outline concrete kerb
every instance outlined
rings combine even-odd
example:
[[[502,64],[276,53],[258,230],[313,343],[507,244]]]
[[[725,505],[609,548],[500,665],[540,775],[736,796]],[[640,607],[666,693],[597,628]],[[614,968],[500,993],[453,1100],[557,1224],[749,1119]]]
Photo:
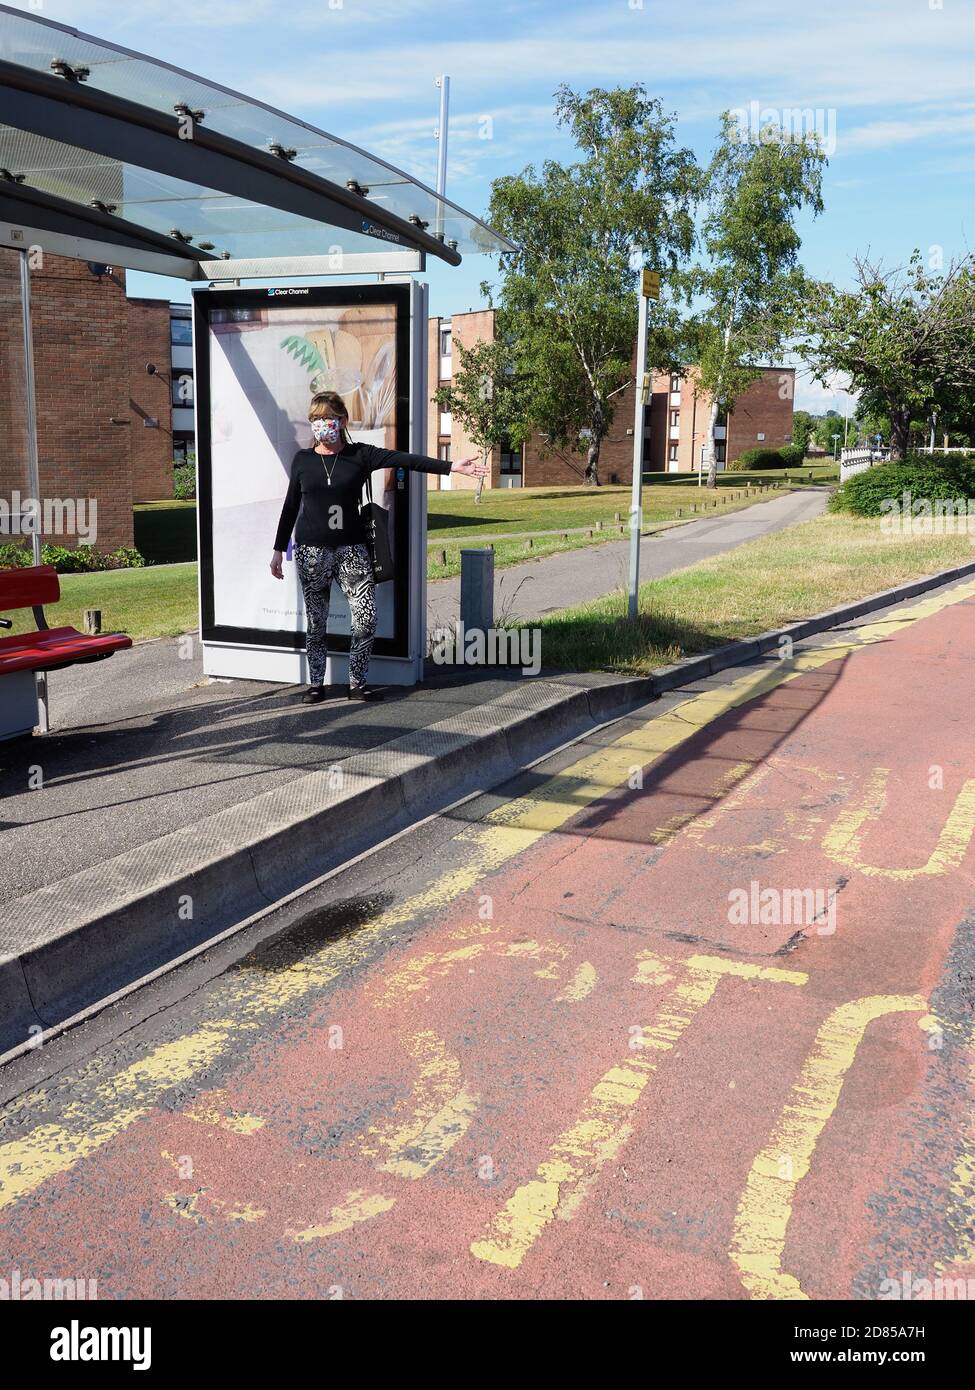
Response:
[[[590,687],[544,679],[519,686],[497,698],[318,771],[189,825],[0,907],[0,942],[9,954],[0,957],[0,1055],[23,1044],[32,1028],[49,1028],[168,964],[379,841],[466,795],[506,780],[530,761],[649,698],[649,681],[620,681]]]
[[[176,959],[379,841],[470,793],[500,783],[531,761],[662,694],[778,649],[783,636],[796,641],[975,573],[975,562],[909,582],[775,630],[661,668],[645,679],[546,675],[491,700],[344,761],[335,769],[314,772],[0,907],[0,1019],[0,1054],[24,1044],[32,1028],[48,1028]]]

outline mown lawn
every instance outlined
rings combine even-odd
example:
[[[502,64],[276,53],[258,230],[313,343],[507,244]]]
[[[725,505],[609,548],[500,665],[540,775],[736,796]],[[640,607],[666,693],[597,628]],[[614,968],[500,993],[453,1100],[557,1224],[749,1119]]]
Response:
[[[573,669],[646,670],[690,652],[826,608],[848,596],[860,596],[910,577],[954,564],[975,553],[965,537],[919,538],[896,542],[880,535],[878,523],[831,515],[743,547],[641,589],[643,611],[637,631],[624,622],[625,602],[617,595],[543,621],[546,665]],[[61,576],[62,601],[47,610],[50,624],[82,626],[84,608],[101,608],[104,631],[125,631],[138,640],[195,631],[197,623],[197,566],[189,562],[136,569]],[[511,529],[522,529],[525,517],[559,517],[558,525],[586,524],[597,519],[592,508],[598,501],[608,528],[617,509],[624,515],[629,490],[608,488],[566,496],[551,488],[544,497],[516,493],[508,521]],[[718,501],[711,514],[738,509],[756,497],[716,498],[690,484],[665,484],[667,507],[651,495],[644,511],[647,528],[674,523],[676,510]],[[494,542],[498,568],[563,550],[620,538],[609,529],[589,537],[538,537],[529,552],[521,538]],[[437,578],[459,572],[460,545],[480,542],[469,531],[450,541],[441,532],[429,550],[428,577]],[[194,503],[147,505],[157,537],[165,531],[164,514],[194,519]],[[31,629],[30,614],[18,613],[13,632]],[[586,506],[582,523],[571,520],[572,508]],[[438,550],[447,549],[448,566],[439,564]],[[460,495],[440,494],[457,507]]]
[[[626,596],[620,593],[522,625],[541,627],[543,666],[569,670],[605,670],[644,675],[656,667],[736,638],[747,637],[890,587],[897,583],[975,560],[971,538],[965,535],[894,538],[882,533],[877,519],[828,514],[757,540],[640,587],[640,613],[636,624],[628,622]]]
[[[603,488],[499,490],[490,492],[476,505],[472,490],[428,494],[428,579],[453,577],[460,573],[460,547],[493,544],[497,569],[563,551],[575,550],[628,535],[629,488]],[[774,482],[784,489],[787,485],[781,474],[725,475],[738,481],[711,492],[690,482],[647,485],[644,490],[644,531],[701,514],[725,514],[750,504],[761,496],[771,496],[776,490],[768,485],[762,494],[758,486]],[[138,504],[135,509],[135,546],[151,566],[196,560],[196,502],[162,501]],[[593,528],[593,536],[571,532],[575,527]],[[560,527],[570,532],[564,541],[560,537]],[[525,544],[528,534],[534,539],[531,549]]]
[[[50,627],[72,625],[83,631],[84,609],[99,607],[102,611],[102,630],[126,632],[136,640],[176,635],[197,629],[197,567],[194,562],[176,565],[64,575],[60,576],[61,598],[58,604],[46,606],[45,613]],[[15,624],[11,632],[30,631],[35,626],[28,610],[9,614]]]

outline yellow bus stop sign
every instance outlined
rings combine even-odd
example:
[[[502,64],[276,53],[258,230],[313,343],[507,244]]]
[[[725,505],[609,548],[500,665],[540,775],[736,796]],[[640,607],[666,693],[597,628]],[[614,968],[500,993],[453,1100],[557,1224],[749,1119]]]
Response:
[[[643,269],[641,280],[641,293],[643,297],[655,299],[659,299],[660,285],[660,273],[647,269]]]

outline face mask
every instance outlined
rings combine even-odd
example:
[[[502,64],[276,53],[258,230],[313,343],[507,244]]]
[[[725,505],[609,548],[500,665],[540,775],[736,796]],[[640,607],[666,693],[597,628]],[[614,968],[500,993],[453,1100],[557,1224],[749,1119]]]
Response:
[[[311,429],[316,442],[331,445],[338,443],[342,436],[342,424],[340,420],[333,418],[316,419],[311,422]]]

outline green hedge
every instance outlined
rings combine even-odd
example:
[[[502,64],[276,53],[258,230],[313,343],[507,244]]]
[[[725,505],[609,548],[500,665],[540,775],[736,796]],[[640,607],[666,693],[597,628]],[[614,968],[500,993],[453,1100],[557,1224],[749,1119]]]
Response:
[[[90,546],[81,546],[74,548],[43,544],[41,554],[42,564],[54,566],[59,573],[77,573],[143,567],[146,563],[139,551],[131,547],[121,547],[110,553],[99,552]],[[18,543],[0,544],[0,569],[6,569],[32,566],[33,560],[31,547]]]
[[[933,502],[975,498],[975,455],[938,457],[916,453],[901,461],[878,465],[851,477],[832,494],[829,503],[829,510],[861,516],[884,516],[891,500],[900,502],[906,491],[912,500]]]
[[[777,449],[757,447],[743,451],[736,459],[727,465],[727,470],[732,472],[798,467],[802,465],[805,455],[804,449],[800,445],[789,444]]]

